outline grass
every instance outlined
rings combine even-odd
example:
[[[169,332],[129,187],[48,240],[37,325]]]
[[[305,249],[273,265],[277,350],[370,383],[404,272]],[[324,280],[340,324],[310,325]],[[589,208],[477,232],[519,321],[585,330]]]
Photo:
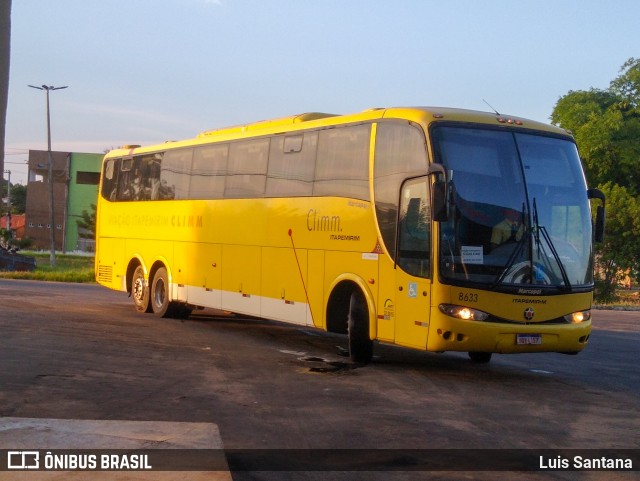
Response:
[[[632,290],[624,289],[620,289],[616,291],[616,300],[610,303],[598,303],[594,301],[595,307],[600,309],[617,310],[633,310],[635,311],[640,310],[640,292],[636,287]]]
[[[22,271],[18,271],[0,272],[0,278],[11,279],[23,279],[49,281],[63,282],[86,283],[95,282],[94,271],[94,260],[93,256],[86,256],[67,254],[56,254],[56,264],[54,268],[50,264],[50,253],[20,253],[36,258],[36,269],[30,272]]]

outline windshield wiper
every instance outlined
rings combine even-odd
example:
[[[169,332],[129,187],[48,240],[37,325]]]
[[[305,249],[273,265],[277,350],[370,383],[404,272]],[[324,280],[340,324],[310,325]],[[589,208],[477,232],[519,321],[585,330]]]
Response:
[[[501,284],[509,273],[522,252],[526,240],[533,238],[538,252],[538,257],[541,258],[546,252],[541,241],[541,236],[545,243],[548,245],[552,255],[558,266],[562,279],[564,285],[558,287],[571,291],[572,287],[565,267],[546,228],[540,225],[535,197],[534,197],[533,206],[532,225],[525,229],[521,238],[517,243],[506,263],[504,268],[491,286],[492,289]],[[530,283],[534,282],[535,269],[533,259],[533,254],[531,250],[528,256],[531,270],[530,275]],[[522,217],[524,221],[525,212],[523,204]]]
[[[540,241],[540,233],[547,244],[548,245],[560,271],[566,290],[571,291],[572,287],[564,265],[546,228],[546,227],[540,225],[538,219],[538,214],[536,200],[534,197],[533,202],[533,212],[534,224],[533,229],[534,237],[538,251],[538,256],[540,259],[545,251]]]

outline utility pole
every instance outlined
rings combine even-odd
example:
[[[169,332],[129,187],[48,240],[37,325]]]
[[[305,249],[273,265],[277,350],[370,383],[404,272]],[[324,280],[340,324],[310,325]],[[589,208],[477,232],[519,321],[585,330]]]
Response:
[[[69,86],[58,87],[43,85],[39,87],[38,86],[28,85],[30,87],[36,89],[46,91],[46,112],[47,120],[48,170],[49,205],[50,231],[50,264],[52,267],[56,265],[55,250],[55,229],[54,206],[53,168],[53,163],[51,147],[50,109],[49,98],[49,92],[56,90],[65,89]]]
[[[7,229],[10,233],[11,231],[11,183],[10,185],[11,171],[9,170],[5,170],[4,173],[8,174],[7,191]]]

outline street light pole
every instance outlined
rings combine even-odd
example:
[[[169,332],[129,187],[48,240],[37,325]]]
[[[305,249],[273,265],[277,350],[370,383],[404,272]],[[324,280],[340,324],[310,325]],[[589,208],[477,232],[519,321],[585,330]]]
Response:
[[[56,265],[55,250],[55,229],[54,206],[53,170],[53,163],[51,147],[50,109],[49,98],[49,92],[55,90],[65,89],[69,86],[58,87],[43,85],[39,87],[38,86],[28,85],[30,87],[36,89],[46,91],[46,104],[47,128],[48,178],[49,197],[50,237],[50,264],[52,267]]]

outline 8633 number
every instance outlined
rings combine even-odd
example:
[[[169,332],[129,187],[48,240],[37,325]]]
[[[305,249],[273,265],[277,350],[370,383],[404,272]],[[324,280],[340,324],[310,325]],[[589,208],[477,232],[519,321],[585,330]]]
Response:
[[[479,298],[478,294],[474,293],[464,292],[460,292],[458,298],[459,301],[462,302],[477,303],[479,299]]]

